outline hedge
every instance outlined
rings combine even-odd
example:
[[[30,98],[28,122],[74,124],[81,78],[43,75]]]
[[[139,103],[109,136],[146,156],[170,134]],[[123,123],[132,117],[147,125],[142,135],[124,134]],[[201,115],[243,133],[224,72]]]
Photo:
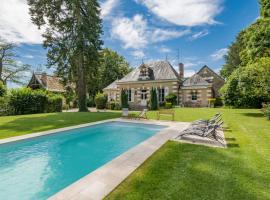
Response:
[[[9,94],[8,97],[8,107],[10,114],[32,114],[39,113],[56,112],[60,112],[62,111],[62,107],[63,97],[60,95],[49,93],[43,90],[33,90],[29,88],[22,88],[18,89],[12,89]]]

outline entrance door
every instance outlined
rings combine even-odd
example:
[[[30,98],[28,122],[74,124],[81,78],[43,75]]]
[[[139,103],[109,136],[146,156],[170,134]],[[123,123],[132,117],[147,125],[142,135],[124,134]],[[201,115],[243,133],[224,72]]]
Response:
[[[141,106],[147,106],[147,90],[143,89],[142,91],[141,89]]]

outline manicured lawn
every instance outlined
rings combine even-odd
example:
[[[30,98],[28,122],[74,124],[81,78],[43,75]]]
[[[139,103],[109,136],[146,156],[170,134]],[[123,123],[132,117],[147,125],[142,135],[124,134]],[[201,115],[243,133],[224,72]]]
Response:
[[[107,199],[123,199],[127,200],[132,199],[160,199],[207,200],[253,200],[257,199],[266,200],[270,198],[270,121],[263,117],[259,110],[245,109],[246,110],[212,109],[177,109],[176,114],[176,119],[180,121],[189,121],[201,118],[206,118],[212,115],[219,110],[223,113],[223,117],[227,127],[226,132],[226,139],[228,143],[228,149],[221,149],[174,142],[168,142],[150,158],[107,197]],[[154,112],[148,114],[151,119],[156,117]]]
[[[105,113],[103,112],[97,113],[93,113],[90,112],[86,113],[58,113],[40,114],[26,115],[14,116],[0,117],[0,139],[15,136],[26,134],[53,129],[69,126],[85,123],[93,122],[113,118],[120,117],[120,113],[115,113],[109,112]]]

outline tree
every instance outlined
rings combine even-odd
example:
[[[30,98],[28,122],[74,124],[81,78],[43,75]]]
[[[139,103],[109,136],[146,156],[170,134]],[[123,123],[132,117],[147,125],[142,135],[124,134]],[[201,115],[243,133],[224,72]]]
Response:
[[[131,69],[128,64],[124,57],[119,55],[118,53],[107,48],[104,48],[100,53],[100,80],[101,80],[100,84],[100,88],[102,89],[107,86],[114,81],[122,78],[128,73],[132,70]]]
[[[90,78],[94,76],[97,71],[98,65],[99,51],[101,48],[102,43],[100,36],[102,32],[102,28],[100,16],[100,10],[98,2],[94,0],[28,0],[28,4],[30,8],[31,19],[39,28],[43,27],[47,29],[43,35],[44,39],[44,47],[48,49],[47,57],[49,66],[57,66],[57,73],[60,74],[68,79],[76,82],[76,91],[78,96],[79,112],[88,111],[86,104],[87,83]]]
[[[150,94],[151,95],[150,98],[150,110],[157,110],[158,108],[158,103],[156,89],[152,88]]]
[[[240,54],[241,49],[243,45],[242,44],[242,35],[244,34],[243,30],[237,37],[235,42],[234,42],[230,45],[228,49],[229,49],[227,55],[224,56],[225,62],[225,63],[222,68],[220,72],[221,76],[225,78],[227,78],[231,75],[233,71],[239,67],[241,63]]]
[[[124,108],[128,108],[128,98],[127,91],[123,89],[121,91],[121,107]]]
[[[270,17],[270,1],[268,0],[260,0],[261,8],[261,12],[260,10],[261,17],[266,18],[266,17]]]
[[[24,83],[23,78],[25,77],[24,72],[25,72],[30,70],[30,65],[18,63],[15,59],[17,57],[15,53],[14,53],[16,45],[0,40],[0,81],[2,81],[4,85],[6,85],[8,81],[20,84]]]
[[[244,67],[241,67],[234,71],[224,86],[221,91],[225,99],[225,104],[230,105],[236,107],[255,107],[260,108],[263,102],[269,102],[270,100],[270,58],[268,57],[263,57],[258,60],[254,63],[248,65]]]

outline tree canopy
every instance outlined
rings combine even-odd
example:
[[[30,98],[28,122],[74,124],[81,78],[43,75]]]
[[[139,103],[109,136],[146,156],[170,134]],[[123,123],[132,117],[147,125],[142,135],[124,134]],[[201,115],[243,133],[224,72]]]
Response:
[[[270,93],[269,89],[270,85],[270,76],[269,72],[270,68],[270,14],[270,4],[269,0],[261,0],[261,18],[255,20],[257,21],[239,33],[235,41],[229,48],[228,54],[225,57],[225,63],[221,71],[221,75],[225,78],[227,78],[227,82],[221,90],[225,99],[225,104],[238,107],[260,107],[263,102],[270,102]]]
[[[57,72],[65,78],[76,82],[76,89],[78,97],[79,111],[87,111],[86,101],[87,83],[96,74],[98,66],[99,51],[101,48],[102,42],[100,38],[102,31],[102,26],[100,16],[100,9],[97,0],[28,0],[28,4],[30,8],[31,19],[39,28],[44,27],[46,30],[43,35],[44,39],[44,45],[48,50],[47,58],[48,58],[48,66],[57,66]]]
[[[9,43],[0,39],[0,81],[5,85],[6,85],[8,81],[15,83],[22,84],[24,83],[25,72],[29,71],[30,69],[30,65],[24,64],[19,63],[16,59],[17,55],[16,56],[15,51],[16,45],[12,43]]]

